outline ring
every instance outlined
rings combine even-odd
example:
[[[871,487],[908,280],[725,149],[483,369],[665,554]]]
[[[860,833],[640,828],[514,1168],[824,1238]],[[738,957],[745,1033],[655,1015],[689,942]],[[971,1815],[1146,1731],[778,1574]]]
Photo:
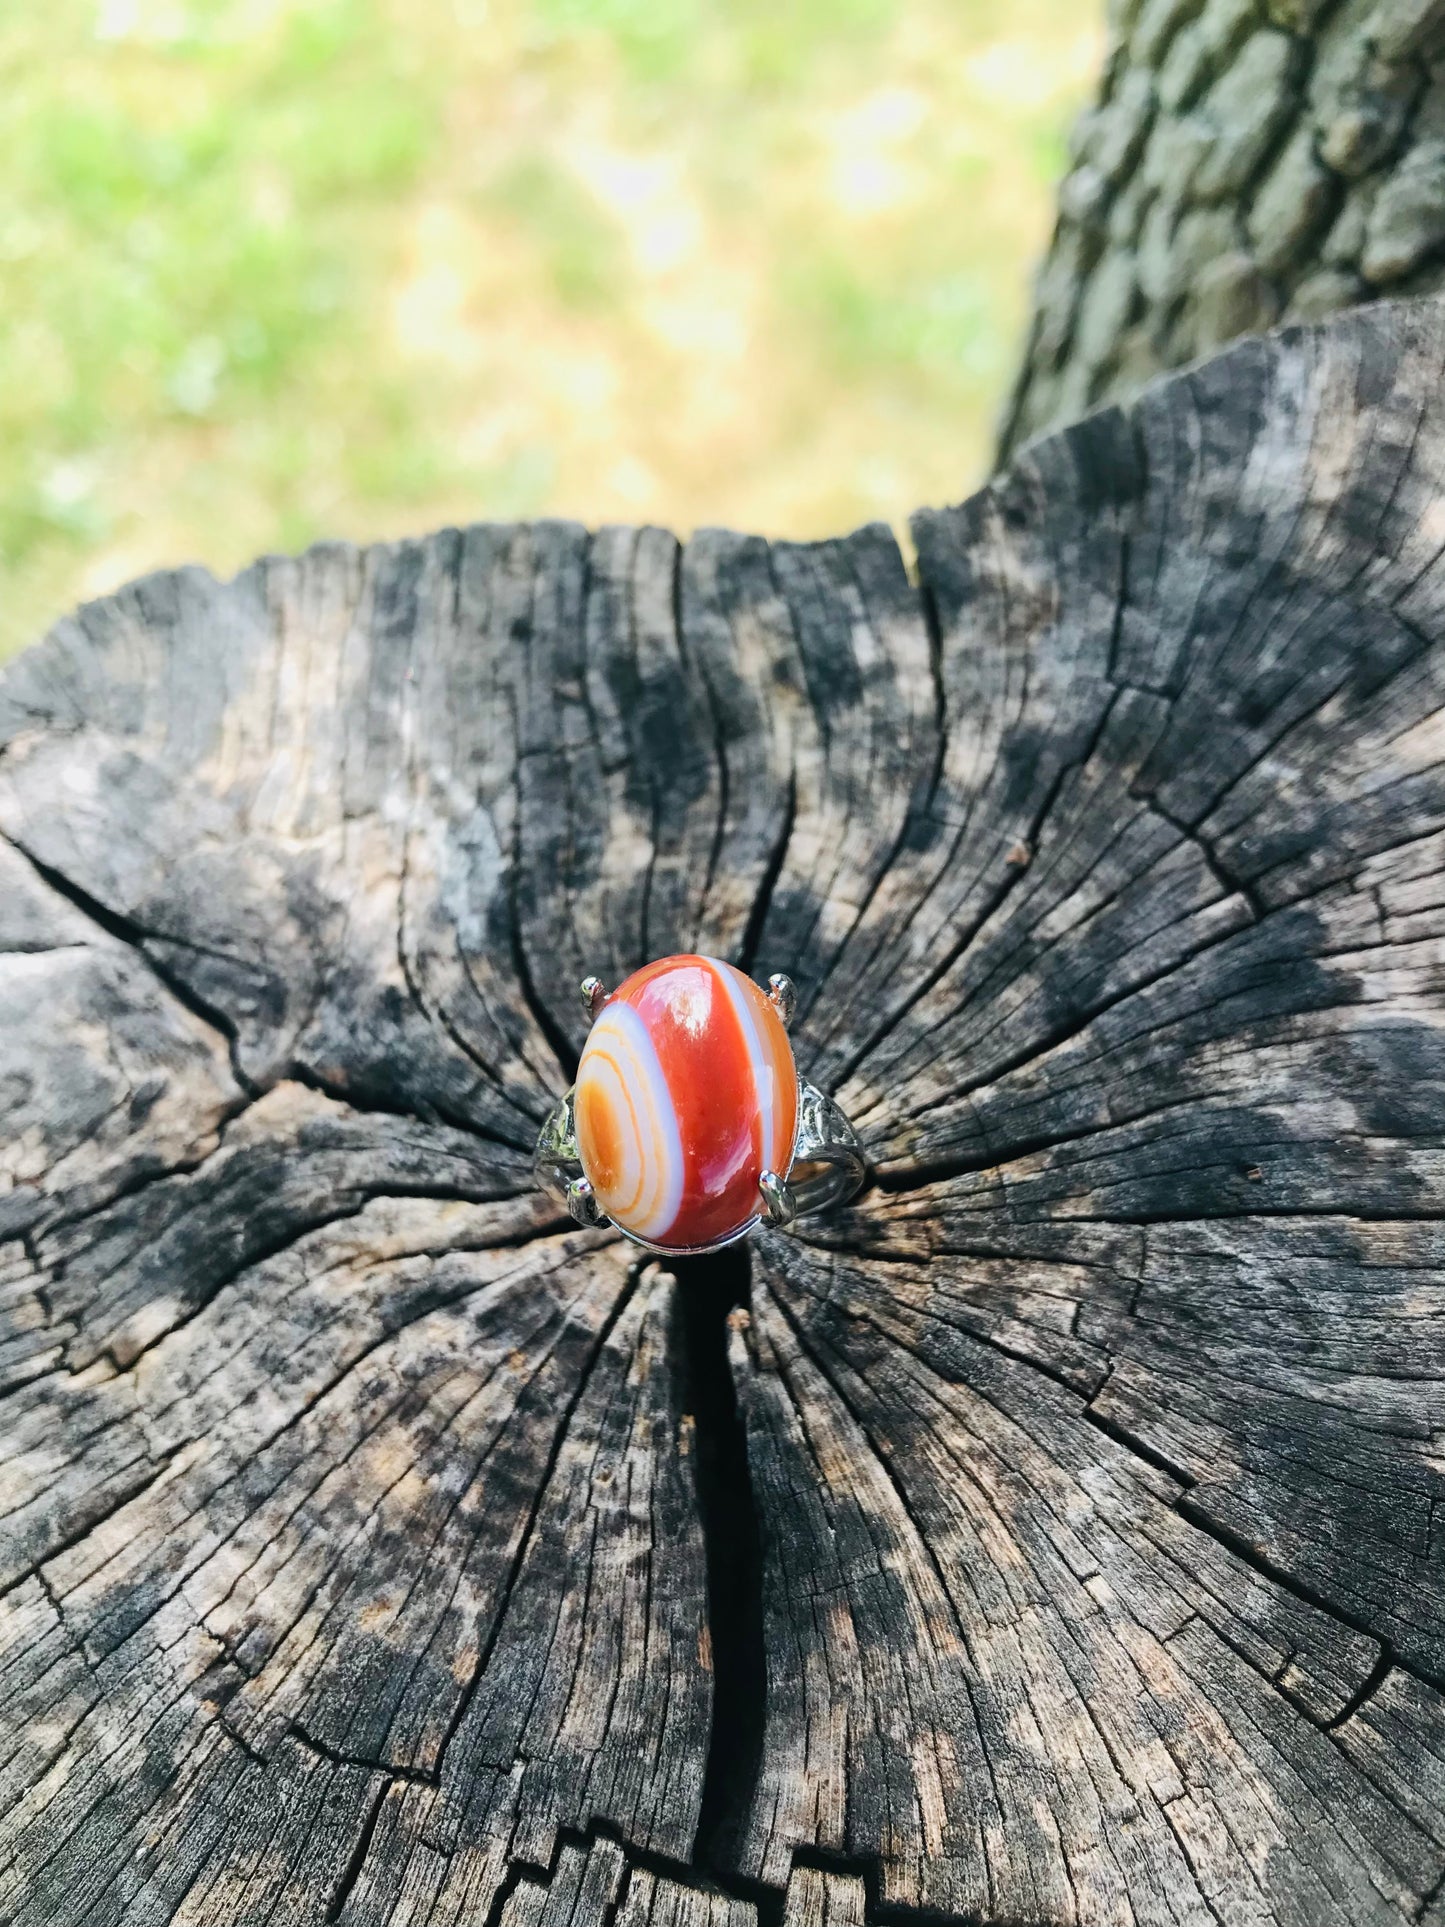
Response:
[[[547,1118],[538,1139],[534,1165],[538,1179],[584,1227],[612,1225],[649,1252],[698,1256],[730,1245],[764,1221],[786,1230],[796,1218],[845,1202],[861,1187],[867,1168],[854,1129],[834,1101],[798,1076],[788,1035],[797,995],[787,976],[773,975],[767,993],[733,965],[702,956],[681,954],[646,965],[610,994],[595,976],[584,980],[580,992],[592,1025],[580,1058],[576,1082]]]

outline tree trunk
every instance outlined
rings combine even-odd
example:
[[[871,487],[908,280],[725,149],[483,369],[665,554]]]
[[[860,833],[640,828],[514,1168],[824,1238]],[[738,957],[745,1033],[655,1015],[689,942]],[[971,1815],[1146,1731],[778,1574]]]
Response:
[[[1445,1919],[1445,454],[1445,305],[1380,306],[1232,354],[1029,450],[995,491],[916,519],[917,588],[885,529],[809,546],[543,524],[263,561],[226,586],[195,570],[151,578],[80,612],[0,677],[0,1917],[12,1927],[523,1927],[834,1927],[906,1917],[966,1923],[1437,1923]],[[530,1183],[530,1146],[584,1038],[576,982],[692,946],[798,980],[800,1070],[842,1097],[867,1143],[873,1183],[847,1213],[670,1271],[560,1217]]]
[[[1413,293],[1445,286],[1445,67],[1445,0],[1112,0],[1112,44],[1098,101],[1075,132],[1072,167],[1061,188],[1057,229],[1039,280],[1025,359],[1001,429],[1000,457],[1006,461],[1023,442],[1104,402],[1129,399],[1153,378],[1280,320],[1313,320],[1385,293]]]

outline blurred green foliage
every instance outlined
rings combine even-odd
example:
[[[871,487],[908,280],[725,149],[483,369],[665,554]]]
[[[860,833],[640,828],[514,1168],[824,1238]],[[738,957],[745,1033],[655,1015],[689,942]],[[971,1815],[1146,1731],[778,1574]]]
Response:
[[[978,479],[1025,310],[1027,268],[1045,237],[1065,131],[1098,59],[1100,5],[1051,0],[379,0],[52,0],[0,13],[0,437],[0,652],[25,640],[66,605],[149,567],[195,558],[227,571],[258,550],[500,514],[733,522],[783,534],[812,534],[961,492]]]

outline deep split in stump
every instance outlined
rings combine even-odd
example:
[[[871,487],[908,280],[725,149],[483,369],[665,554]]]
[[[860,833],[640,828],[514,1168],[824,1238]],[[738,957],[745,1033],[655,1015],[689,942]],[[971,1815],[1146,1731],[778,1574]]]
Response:
[[[1393,1923],[1445,1916],[1445,312],[1424,303],[1251,344],[1030,451],[993,491],[916,521],[917,586],[885,529],[806,547],[712,533],[493,527],[260,563],[226,587],[193,570],[149,579],[67,621],[0,680],[0,1918],[16,1927],[345,1922],[347,1927],[772,1927],[772,1922]],[[670,1276],[609,1234],[578,1231],[530,1188],[530,1145],[582,1042],[576,981],[689,948],[797,979],[799,1066],[859,1123],[875,1182],[847,1214]]]

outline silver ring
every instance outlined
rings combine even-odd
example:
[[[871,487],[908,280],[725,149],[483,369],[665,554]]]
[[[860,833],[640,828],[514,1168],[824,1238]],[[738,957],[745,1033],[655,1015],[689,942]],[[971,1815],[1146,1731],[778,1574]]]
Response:
[[[593,1023],[573,1087],[556,1103],[539,1133],[534,1162],[537,1180],[583,1227],[613,1226],[642,1249],[666,1256],[700,1255],[730,1246],[765,1221],[780,1229],[848,1201],[863,1185],[867,1166],[853,1126],[833,1099],[796,1074],[786,1032],[796,1001],[791,981],[775,974],[766,992],[717,959],[687,956],[662,960],[639,971],[610,997],[596,977],[584,980],[581,997]],[[579,1091],[585,1116],[579,1134]]]

